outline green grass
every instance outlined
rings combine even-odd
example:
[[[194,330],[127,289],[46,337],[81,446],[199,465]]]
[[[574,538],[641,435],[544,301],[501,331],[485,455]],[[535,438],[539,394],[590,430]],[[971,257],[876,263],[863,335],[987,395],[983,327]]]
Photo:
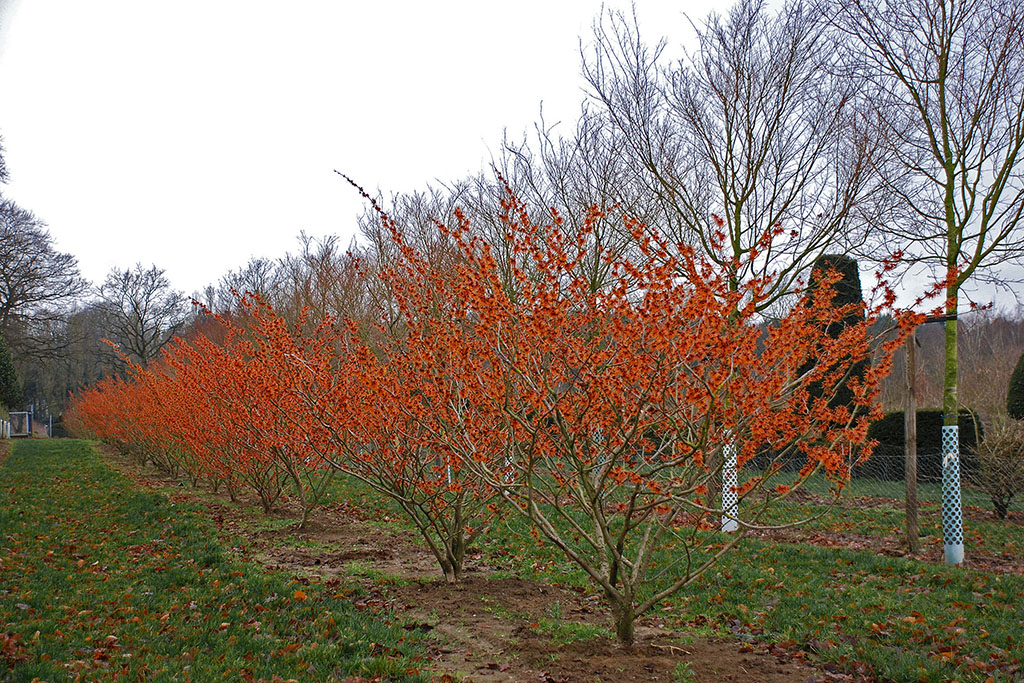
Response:
[[[541,617],[531,628],[533,632],[546,636],[556,645],[561,645],[592,640],[596,638],[613,636],[612,632],[608,626],[601,626],[564,621],[545,617]]]
[[[939,565],[857,551],[747,539],[701,581],[666,601],[654,615],[687,635],[738,637],[809,652],[816,661],[833,663],[850,672],[872,672],[876,676],[897,681],[992,680],[1017,680],[1024,643],[1024,577]],[[554,547],[534,542],[520,518],[510,518],[494,526],[480,546],[489,562],[506,568],[504,572],[596,592],[587,576],[565,561]],[[837,530],[869,535],[898,532],[903,514],[884,506],[859,510],[833,509],[806,532]],[[1006,523],[969,521],[966,530],[968,552],[1003,550],[1020,556],[1024,543],[1024,528]],[[717,548],[723,538],[715,532],[703,535],[694,561]],[[940,539],[936,510],[922,515],[922,529]],[[667,562],[679,551],[671,547],[659,550],[655,563]]]
[[[333,582],[306,582],[231,558],[200,509],[170,502],[162,495],[134,491],[129,481],[109,470],[84,441],[17,441],[13,453],[0,466],[0,617],[4,634],[0,643],[0,681],[63,680],[80,674],[85,680],[244,680],[271,679],[328,680],[356,676],[403,680],[427,680],[418,671],[424,660],[423,644],[417,632],[406,632],[388,613],[360,611],[345,599],[352,590]]]
[[[410,585],[413,581],[402,577],[398,575],[380,570],[357,560],[346,563],[345,568],[346,573],[352,576],[359,577],[371,580],[378,586],[399,586]]]
[[[684,637],[737,637],[809,652],[812,660],[897,681],[1018,680],[1024,673],[1019,667],[1024,645],[1024,577],[883,556],[871,552],[747,539],[701,581],[665,602],[653,615],[678,629]],[[770,521],[782,522],[817,514],[822,515],[798,532],[811,536],[823,532],[900,539],[904,523],[902,482],[853,479],[843,494],[844,507],[829,507],[802,502],[786,502],[773,511]],[[498,522],[476,544],[486,563],[498,568],[495,576],[518,576],[596,592],[591,580],[550,544],[537,544],[521,517],[509,516]],[[1024,530],[1019,525],[967,517],[964,522],[967,551],[1024,556]],[[389,530],[401,524],[401,515],[390,501],[380,499],[359,483],[341,478],[331,495],[351,500],[388,519]],[[941,555],[940,504],[928,494],[939,485],[925,484],[918,488],[921,501],[919,522],[922,541]],[[695,561],[723,540],[718,533],[702,534]],[[980,493],[964,490],[964,503],[988,511],[992,504]],[[661,548],[655,562],[668,562],[677,550]],[[548,636],[567,642],[576,636],[548,630]],[[826,483],[812,479],[809,490],[827,492]],[[578,634],[583,640],[600,634],[589,632]],[[891,503],[879,505],[878,497],[891,499]]]
[[[748,539],[694,586],[666,601],[652,616],[678,630],[681,638],[719,636],[777,645],[808,653],[812,661],[837,664],[843,670],[899,681],[978,680],[1010,681],[1021,677],[1020,659],[1024,644],[1024,577],[880,556],[868,551],[831,549],[807,544],[787,544]],[[476,545],[486,563],[499,569],[493,576],[518,576],[596,592],[591,581],[551,545],[536,543],[523,519],[511,516],[494,523]],[[772,520],[782,521],[817,512],[824,513],[800,534],[825,532],[896,538],[902,531],[902,484],[892,483],[884,490],[854,479],[843,497],[848,504],[865,495],[893,498],[891,505],[827,508],[797,501],[774,510]],[[326,505],[340,505],[389,534],[411,531],[395,504],[355,481],[339,477],[328,492]],[[1024,554],[1024,529],[1013,524],[967,518],[964,525],[969,560],[972,552]],[[567,626],[555,613],[537,620],[533,630],[558,642],[589,639],[610,631],[590,626]],[[921,539],[941,554],[941,536],[937,503],[922,495]],[[719,533],[702,533],[694,561],[723,541]],[[654,560],[662,565],[678,555],[678,547],[661,548]],[[396,648],[395,658],[414,658],[409,643],[387,644]],[[281,639],[304,643],[310,637],[287,636],[287,627],[281,626]],[[372,567],[350,566],[352,575],[371,575]],[[31,638],[28,628],[19,630],[24,642]],[[279,528],[288,521],[276,520],[266,528]],[[678,671],[679,680],[688,680],[688,670]],[[303,587],[310,595],[309,606],[316,586]],[[0,576],[7,587],[6,566]],[[6,483],[9,464],[1,472]],[[9,532],[0,531],[0,544]]]
[[[683,625],[721,624],[734,633],[749,633],[761,641],[784,643],[814,652],[819,658],[855,669],[863,663],[876,675],[893,680],[950,680],[954,671],[967,680],[1010,680],[1024,643],[1024,615],[1018,611],[1024,597],[1024,579],[1018,576],[992,574],[858,552],[751,540],[743,545],[712,575],[693,590],[670,599],[664,608]]]

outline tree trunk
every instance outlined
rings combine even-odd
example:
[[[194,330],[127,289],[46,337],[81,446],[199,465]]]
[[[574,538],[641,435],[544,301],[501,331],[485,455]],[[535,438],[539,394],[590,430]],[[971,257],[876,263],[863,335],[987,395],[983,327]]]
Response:
[[[953,566],[962,564],[964,560],[961,496],[959,474],[959,445],[957,442],[954,464],[947,464],[945,452],[943,458],[943,531],[946,564]],[[956,274],[953,264],[950,264],[948,273],[951,280],[947,290],[945,329],[945,368],[943,402],[944,428],[958,426],[959,410],[957,385],[958,381],[957,314],[958,284],[952,279]]]
[[[944,323],[945,331],[945,363],[943,399],[944,426],[958,426],[958,365],[957,322],[956,315],[957,311],[956,290],[953,289],[947,303],[946,312],[947,318]]]
[[[616,635],[619,644],[624,648],[631,649],[634,642],[634,629],[635,615],[633,606],[631,602],[619,601],[621,602],[613,602],[612,608]]]
[[[455,584],[459,582],[461,568],[448,561],[440,562],[445,581],[448,584]]]

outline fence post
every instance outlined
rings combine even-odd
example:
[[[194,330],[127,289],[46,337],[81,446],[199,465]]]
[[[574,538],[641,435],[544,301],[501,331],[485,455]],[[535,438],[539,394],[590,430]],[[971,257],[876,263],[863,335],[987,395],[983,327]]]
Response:
[[[946,565],[958,565],[963,563],[964,555],[960,478],[958,425],[953,425],[942,426],[942,452],[943,456],[942,481],[942,512],[945,561]]]
[[[738,485],[737,468],[737,450],[734,442],[730,441],[724,445],[724,462],[722,474],[723,481],[722,488],[722,505],[723,513],[721,527],[722,532],[735,532],[738,528],[738,497],[736,489]]]
[[[910,552],[915,553],[920,550],[918,519],[917,485],[917,422],[916,418],[917,406],[916,383],[916,333],[912,331],[906,341],[905,360],[906,400],[904,415],[905,419],[905,484],[906,488],[905,505],[905,529],[907,545]]]

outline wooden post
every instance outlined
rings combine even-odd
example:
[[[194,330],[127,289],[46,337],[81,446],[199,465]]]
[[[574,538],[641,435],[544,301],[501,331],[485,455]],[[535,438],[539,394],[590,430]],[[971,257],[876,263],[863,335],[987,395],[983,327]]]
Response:
[[[905,409],[905,473],[906,491],[905,502],[906,512],[905,529],[907,546],[910,553],[917,553],[920,549],[918,525],[917,481],[917,424],[916,415],[917,407],[916,384],[916,333],[912,331],[906,342],[905,373],[906,394]]]

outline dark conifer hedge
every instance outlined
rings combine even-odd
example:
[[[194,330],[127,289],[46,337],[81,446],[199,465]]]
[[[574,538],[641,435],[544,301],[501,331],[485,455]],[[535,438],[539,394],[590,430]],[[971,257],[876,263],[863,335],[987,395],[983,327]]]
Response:
[[[1024,354],[1022,354],[1019,359],[1011,376],[1008,389],[1007,402],[1007,409],[1009,416],[1015,419],[1024,419]]]
[[[8,346],[2,336],[0,336],[0,405],[12,410],[22,409],[23,396],[22,391]]]
[[[905,451],[904,411],[896,411],[886,414],[884,418],[873,423],[868,430],[868,437],[878,441],[878,445],[869,461],[856,467],[852,476],[896,481],[905,479]],[[942,459],[941,446],[942,410],[919,410],[917,416],[918,482],[941,482]],[[972,450],[984,433],[982,425],[969,410],[961,409],[958,421],[959,428],[961,473],[965,475],[977,469],[977,457]]]

